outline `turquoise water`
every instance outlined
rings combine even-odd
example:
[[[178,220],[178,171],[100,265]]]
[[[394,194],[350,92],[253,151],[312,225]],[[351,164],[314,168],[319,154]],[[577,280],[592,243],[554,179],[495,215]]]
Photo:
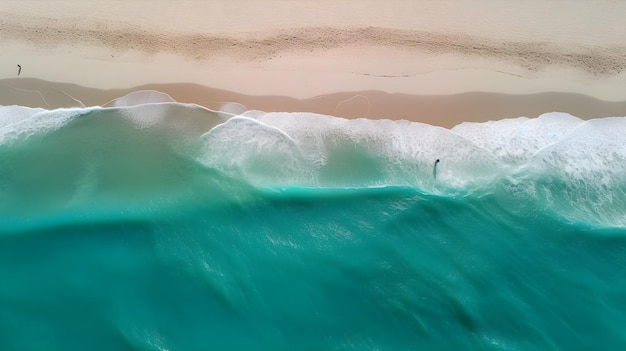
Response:
[[[626,118],[585,121],[554,112],[535,119],[522,118],[478,124],[463,124],[451,130],[417,123],[342,119],[319,115],[251,112],[241,118],[178,103],[154,103],[135,106],[47,111],[20,107],[0,107],[0,350],[564,350],[623,349],[626,345],[626,212]],[[434,179],[434,159],[441,159]]]

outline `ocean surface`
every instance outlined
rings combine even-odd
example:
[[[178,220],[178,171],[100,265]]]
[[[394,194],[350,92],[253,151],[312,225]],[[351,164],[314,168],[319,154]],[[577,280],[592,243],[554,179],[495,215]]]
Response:
[[[386,120],[349,120],[313,114],[248,112],[242,115],[210,111],[194,105],[169,102],[155,93],[141,92],[101,107],[50,110],[13,106],[0,107],[0,350],[577,350],[626,350],[626,117],[583,120],[562,112],[483,123],[463,123],[450,130],[425,124]]]

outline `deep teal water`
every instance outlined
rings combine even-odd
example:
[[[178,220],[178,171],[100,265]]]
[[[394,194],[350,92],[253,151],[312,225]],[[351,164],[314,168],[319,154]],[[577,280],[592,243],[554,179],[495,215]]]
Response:
[[[0,202],[0,350],[564,350],[623,349],[626,345],[626,203],[624,118],[586,122],[560,114],[488,124],[466,125],[450,131],[432,126],[385,121],[348,121],[320,116],[284,114],[258,116],[254,119],[233,119],[179,103],[110,109],[35,111],[22,108],[0,108]],[[433,159],[442,159],[433,180]]]

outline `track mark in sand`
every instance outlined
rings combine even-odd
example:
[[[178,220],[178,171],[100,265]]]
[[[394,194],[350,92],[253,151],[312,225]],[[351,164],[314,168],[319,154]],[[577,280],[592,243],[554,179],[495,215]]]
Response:
[[[500,70],[494,70],[494,72],[500,73],[506,75],[512,76],[520,78],[528,79],[532,79],[529,77],[521,74],[517,74],[510,72],[508,72]]]
[[[479,68],[460,68],[458,69],[444,69],[431,71],[415,74],[390,75],[358,72],[351,72],[352,74],[359,75],[375,77],[380,78],[412,78],[416,77],[423,76],[436,72],[454,71],[471,70]],[[527,79],[531,79],[530,77],[520,74],[499,70],[493,70],[493,72],[501,73],[501,74]]]
[[[428,74],[426,73],[420,74],[416,74],[410,75],[412,74],[395,75],[377,74],[368,73],[350,72],[353,74],[366,76],[370,76],[380,78],[410,78],[418,76]]]

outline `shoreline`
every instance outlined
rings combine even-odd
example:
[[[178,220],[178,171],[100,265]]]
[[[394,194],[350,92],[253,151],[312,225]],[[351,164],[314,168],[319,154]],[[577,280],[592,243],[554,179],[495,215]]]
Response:
[[[547,92],[531,94],[508,94],[484,92],[471,92],[443,95],[424,95],[394,94],[378,91],[339,92],[321,95],[306,99],[299,99],[288,96],[275,96],[249,95],[188,83],[148,84],[126,89],[116,89],[108,90],[83,87],[75,84],[52,82],[31,78],[0,79],[0,105],[16,105],[47,108],[80,107],[80,102],[86,106],[103,106],[115,99],[137,91],[150,90],[168,94],[175,102],[196,104],[217,111],[234,109],[238,112],[249,110],[258,110],[266,112],[309,112],[351,119],[358,118],[404,120],[429,124],[449,128],[463,122],[484,122],[509,118],[524,117],[533,118],[548,112],[565,112],[585,120],[594,118],[626,116],[626,101],[605,101],[579,94],[556,92]]]

